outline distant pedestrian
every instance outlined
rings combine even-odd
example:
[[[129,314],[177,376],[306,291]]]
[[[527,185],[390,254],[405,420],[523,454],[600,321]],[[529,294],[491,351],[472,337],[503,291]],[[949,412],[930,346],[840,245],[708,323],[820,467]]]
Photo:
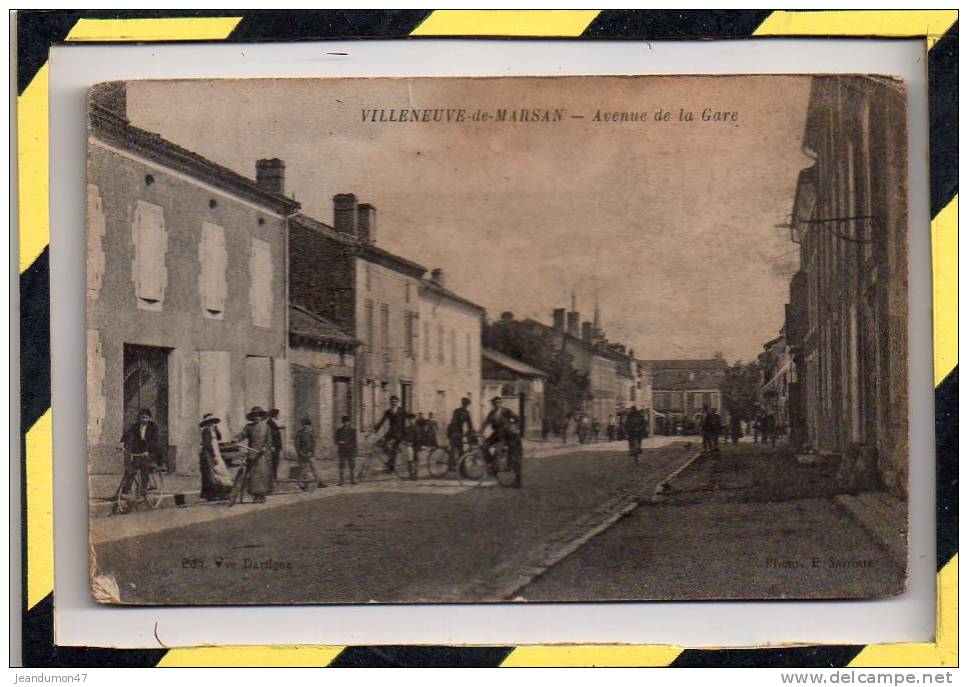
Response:
[[[614,417],[610,414],[607,419],[606,432],[607,440],[610,442],[615,441],[616,435],[616,427]]]
[[[587,442],[590,435],[591,427],[591,423],[589,417],[583,414],[580,418],[578,424],[577,431],[580,444],[584,444]]]
[[[565,445],[567,444],[567,437],[568,435],[571,416],[567,415],[561,422],[560,427],[560,433],[562,440],[562,444]]]
[[[310,419],[302,418],[300,430],[296,434],[294,438],[300,478],[304,483],[308,481],[306,472],[311,473],[313,479],[319,487],[326,487],[325,483],[320,479],[314,463],[315,455],[315,437],[312,431],[312,424]]]
[[[713,408],[710,415],[710,427],[709,429],[713,452],[719,452],[719,440],[723,432],[723,424],[722,419],[717,410]]]
[[[778,427],[774,414],[767,414],[764,420],[764,434],[763,443],[766,443],[768,439],[771,445],[772,446],[776,446],[778,431]]]
[[[645,419],[636,406],[632,406],[630,410],[625,417],[625,434],[628,439],[629,451],[629,455],[637,464],[641,453],[641,442],[647,428],[647,424]]]
[[[730,415],[730,435],[732,444],[736,445],[738,442],[742,434],[742,424],[740,418],[736,415]]]
[[[541,433],[542,441],[547,441],[548,437],[551,432],[551,424],[547,417],[542,418],[541,427]]]
[[[339,475],[337,485],[341,487],[344,483],[344,475],[347,469],[351,484],[356,484],[355,474],[355,460],[357,448],[357,437],[355,429],[352,427],[349,416],[344,415],[341,419],[341,425],[336,429],[335,438],[337,446]]]
[[[599,439],[600,429],[600,424],[597,418],[592,420],[591,427],[591,435],[592,441],[597,443]]]

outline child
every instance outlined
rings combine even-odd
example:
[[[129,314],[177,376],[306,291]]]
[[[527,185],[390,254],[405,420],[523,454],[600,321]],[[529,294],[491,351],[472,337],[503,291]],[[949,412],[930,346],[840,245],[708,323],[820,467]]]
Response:
[[[355,459],[357,447],[357,439],[355,430],[351,425],[349,416],[342,416],[341,420],[342,424],[336,431],[335,436],[338,452],[338,467],[339,471],[338,486],[342,486],[344,482],[344,470],[348,467],[350,482],[354,485],[357,483],[355,477]]]
[[[319,477],[314,465],[315,439],[311,429],[311,422],[308,418],[304,418],[301,422],[301,428],[297,433],[295,437],[295,443],[300,471],[301,475],[307,470],[311,472],[319,487],[323,488],[327,486]]]

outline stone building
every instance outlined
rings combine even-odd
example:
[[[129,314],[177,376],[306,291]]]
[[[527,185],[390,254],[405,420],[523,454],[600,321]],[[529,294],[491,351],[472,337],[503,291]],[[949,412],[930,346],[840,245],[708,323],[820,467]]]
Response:
[[[678,431],[697,431],[704,405],[723,413],[722,386],[728,364],[724,359],[718,357],[709,359],[641,360],[641,364],[651,384],[653,432],[661,434],[672,434]]]
[[[316,458],[335,457],[334,433],[344,415],[354,416],[355,384],[355,353],[360,343],[331,322],[297,305],[290,305],[289,328],[289,356],[291,385],[292,389],[290,435],[297,430],[302,419],[310,419],[316,438]]]
[[[444,270],[434,268],[429,279],[422,279],[418,288],[418,320],[413,323],[414,346],[418,349],[419,374],[414,409],[426,415],[433,413],[441,429],[445,427],[454,409],[459,406],[462,398],[471,399],[470,411],[475,424],[480,420],[479,410],[481,398],[481,327],[485,309],[446,288]]]
[[[89,457],[92,473],[121,473],[122,460],[115,450],[125,428],[135,422],[140,408],[150,408],[166,450],[169,468],[183,474],[198,471],[199,421],[203,413],[213,413],[222,418],[223,436],[237,432],[244,426],[246,409],[254,405],[280,408],[285,419],[288,399],[286,270],[286,221],[300,206],[274,188],[257,183],[154,134],[131,125],[126,117],[124,84],[114,83],[92,89],[88,143],[87,194],[87,400]]]
[[[813,79],[802,146],[817,161],[799,175],[792,217],[792,240],[800,245],[800,278],[805,286],[806,301],[791,316],[803,325],[796,355],[801,356],[807,442],[819,451],[863,458],[884,485],[905,496],[908,482],[907,325],[907,222],[906,101],[902,83],[886,77],[823,76]]]
[[[485,348],[482,352],[482,397],[481,404],[482,413],[490,409],[490,399],[500,396],[505,406],[512,409],[521,419],[525,438],[537,439],[541,437],[544,414],[544,382],[549,376],[542,371],[497,351]]]
[[[354,425],[363,430],[372,428],[394,394],[406,409],[414,409],[418,367],[418,328],[420,308],[419,288],[426,268],[376,246],[376,208],[367,204],[358,204],[354,194],[339,194],[334,197],[334,219],[332,227],[302,214],[291,218],[289,250],[291,302],[328,321],[362,344],[356,351],[353,414]]]

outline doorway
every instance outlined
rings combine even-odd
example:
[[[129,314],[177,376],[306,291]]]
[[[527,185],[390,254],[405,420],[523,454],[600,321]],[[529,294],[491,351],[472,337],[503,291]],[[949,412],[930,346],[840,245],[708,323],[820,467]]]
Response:
[[[169,417],[168,358],[172,349],[157,347],[128,344],[124,344],[123,359],[123,420],[125,429],[138,422],[140,411],[145,408],[151,412],[152,420],[158,425],[159,439],[159,446],[163,448],[163,460],[170,464],[168,445]],[[174,466],[168,465],[169,469],[173,470]]]

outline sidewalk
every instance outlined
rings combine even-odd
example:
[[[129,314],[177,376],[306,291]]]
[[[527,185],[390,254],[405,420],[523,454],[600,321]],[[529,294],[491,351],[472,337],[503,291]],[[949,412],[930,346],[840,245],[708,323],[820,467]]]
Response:
[[[206,505],[199,495],[201,483],[199,474],[170,474],[165,474],[165,488],[166,496],[158,508]],[[553,457],[581,451],[611,452],[628,450],[626,442],[601,442],[581,445],[574,441],[566,445],[553,441],[546,442],[526,440],[524,446],[526,459]],[[114,495],[120,481],[121,475],[91,475],[89,479],[90,490],[89,509],[90,517],[97,518],[111,515]],[[296,462],[284,460],[280,462],[279,473],[281,479],[276,482],[276,494],[302,494],[295,483],[284,481],[291,467],[295,467]],[[336,460],[316,460],[315,465],[320,478],[326,484],[332,486],[338,482],[338,464]],[[683,439],[682,437],[651,437],[643,441],[643,448],[658,448]],[[429,480],[421,474],[422,479],[415,483],[421,487],[433,485],[438,486],[457,486],[456,480],[446,478]],[[378,476],[367,479],[369,484],[385,482],[389,485],[400,483],[396,476]],[[358,468],[363,457],[357,457]]]

